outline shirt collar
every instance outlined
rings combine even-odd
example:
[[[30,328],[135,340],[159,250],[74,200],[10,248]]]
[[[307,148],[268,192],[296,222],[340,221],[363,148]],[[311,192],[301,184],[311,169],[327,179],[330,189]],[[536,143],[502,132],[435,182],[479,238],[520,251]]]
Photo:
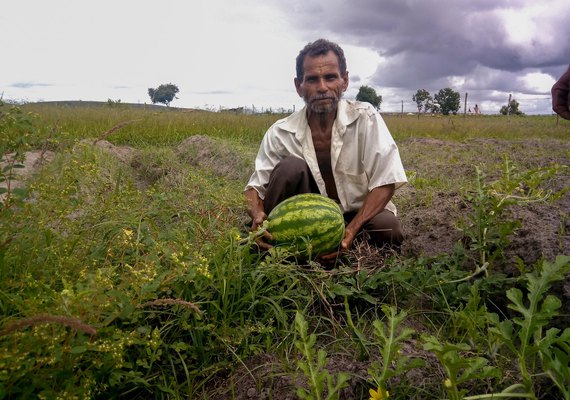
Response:
[[[340,99],[338,106],[338,111],[336,121],[335,119],[335,124],[341,136],[344,135],[347,126],[354,122],[358,118],[359,113],[351,100]],[[306,105],[300,110],[295,112],[285,119],[280,128],[292,133],[296,134],[297,138],[302,139],[303,136],[308,124],[306,116]]]

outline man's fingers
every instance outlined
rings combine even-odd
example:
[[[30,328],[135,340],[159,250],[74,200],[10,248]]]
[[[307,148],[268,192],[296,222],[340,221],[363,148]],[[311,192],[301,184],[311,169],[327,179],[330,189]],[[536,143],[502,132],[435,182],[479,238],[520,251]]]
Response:
[[[266,242],[261,238],[257,240],[256,239],[256,243],[258,247],[264,250],[268,250],[273,247],[272,245]]]
[[[339,256],[340,252],[341,251],[337,251],[332,253],[331,253],[318,257],[322,260],[326,262],[334,260]]]
[[[256,239],[256,243],[258,247],[264,250],[268,250],[274,246],[269,243],[269,242],[273,240],[273,237],[270,232],[269,232],[265,230],[261,231],[261,236]]]
[[[272,241],[273,240],[273,236],[270,232],[265,230],[262,235],[263,235],[263,238],[269,241]]]

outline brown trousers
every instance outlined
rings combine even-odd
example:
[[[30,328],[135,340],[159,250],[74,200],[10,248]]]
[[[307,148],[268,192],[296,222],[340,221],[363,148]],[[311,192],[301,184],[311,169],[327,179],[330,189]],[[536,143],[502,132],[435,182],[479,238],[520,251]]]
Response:
[[[267,215],[278,204],[284,200],[297,194],[306,193],[319,193],[319,189],[313,177],[307,164],[303,159],[293,156],[289,156],[280,161],[271,173],[264,201],[264,208]],[[398,218],[391,212],[387,210],[383,210],[362,227],[361,231],[358,236],[379,247],[386,245],[399,246],[402,242],[404,238],[402,227]],[[357,212],[348,212],[344,214],[345,223],[349,223],[354,217]]]

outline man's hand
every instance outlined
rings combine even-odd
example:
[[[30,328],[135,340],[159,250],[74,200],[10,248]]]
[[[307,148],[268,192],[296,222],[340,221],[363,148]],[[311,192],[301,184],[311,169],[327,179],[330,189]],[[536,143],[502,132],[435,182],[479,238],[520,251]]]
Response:
[[[332,261],[341,254],[347,252],[350,248],[356,236],[360,230],[370,219],[383,210],[386,205],[393,195],[395,188],[395,184],[390,184],[383,186],[377,187],[370,191],[365,200],[363,206],[349,224],[345,227],[345,235],[337,252],[332,253],[319,257],[323,261],[328,262]]]
[[[267,215],[264,210],[263,202],[258,193],[255,189],[248,189],[245,193],[246,198],[248,205],[248,213],[252,219],[252,223],[251,230],[255,231],[262,226],[263,222],[267,219]],[[262,235],[256,240],[256,244],[262,249],[267,250],[273,246],[267,242],[273,239],[272,235],[268,232],[264,231]]]
[[[273,247],[268,241],[274,240],[272,236],[267,230],[264,230],[261,236],[256,239],[256,243],[262,250],[267,250]],[[252,218],[252,222],[251,231],[253,232],[257,230],[262,226],[264,221],[266,220],[267,216],[264,212],[262,212],[253,217]]]
[[[339,257],[339,256],[348,252],[356,235],[357,234],[348,229],[345,229],[345,235],[337,251],[324,255],[323,255],[318,258],[324,262],[330,262],[334,260]]]

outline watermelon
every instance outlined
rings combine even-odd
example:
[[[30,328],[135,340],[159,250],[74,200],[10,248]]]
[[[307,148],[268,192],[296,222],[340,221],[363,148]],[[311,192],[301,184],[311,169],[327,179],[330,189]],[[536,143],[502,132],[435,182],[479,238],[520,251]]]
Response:
[[[342,212],[338,204],[330,198],[318,194],[307,193],[293,196],[280,203],[269,213],[265,226],[267,230],[273,237],[273,245],[280,246],[285,246],[304,255],[311,256],[325,255],[337,250],[344,236],[345,225]]]

